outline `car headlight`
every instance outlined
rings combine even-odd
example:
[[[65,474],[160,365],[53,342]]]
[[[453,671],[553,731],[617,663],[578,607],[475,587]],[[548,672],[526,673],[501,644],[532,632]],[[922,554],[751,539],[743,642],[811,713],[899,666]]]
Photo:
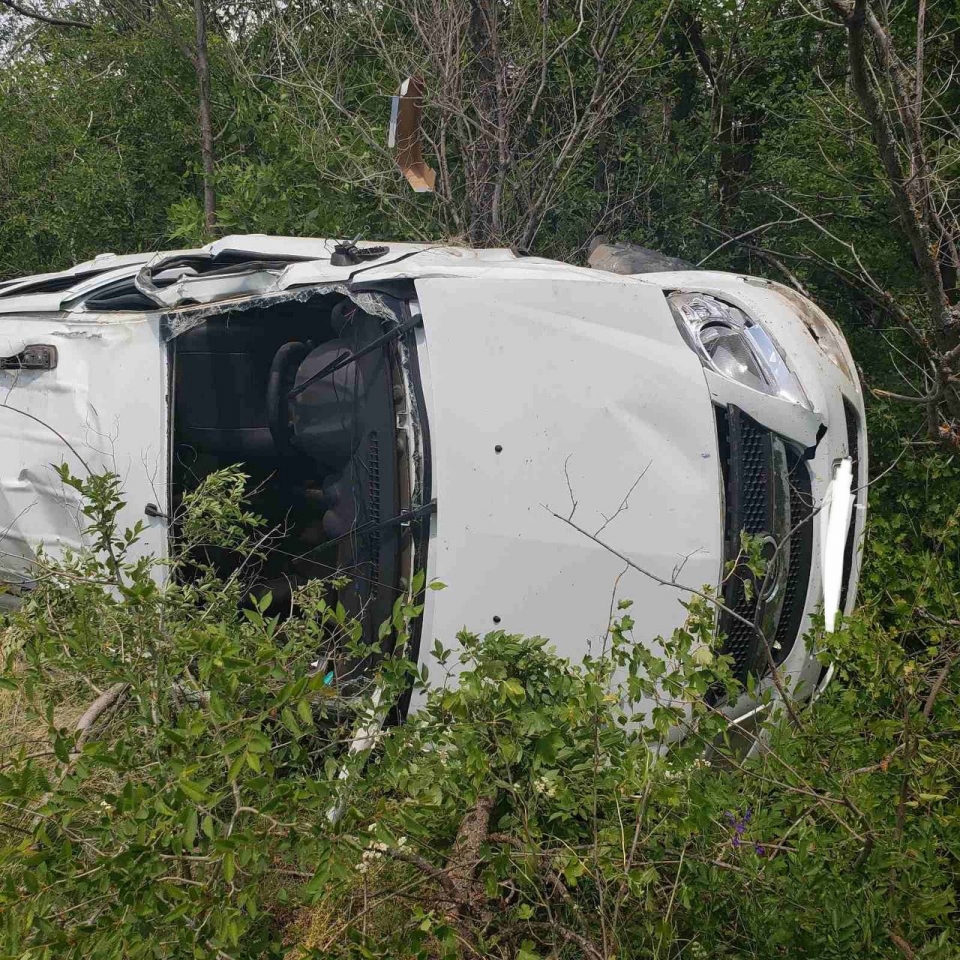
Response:
[[[705,294],[677,293],[669,296],[668,301],[682,335],[704,364],[719,374],[753,389],[802,405],[808,409],[812,407],[797,378],[788,367],[776,344],[763,327],[738,308]]]

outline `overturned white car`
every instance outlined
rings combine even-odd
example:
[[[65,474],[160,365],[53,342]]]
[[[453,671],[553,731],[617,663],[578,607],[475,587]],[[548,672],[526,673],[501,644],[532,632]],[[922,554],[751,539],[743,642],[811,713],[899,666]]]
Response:
[[[784,676],[810,694],[822,680],[820,666],[801,638],[821,608],[828,627],[854,604],[864,517],[867,461],[861,389],[844,338],[818,308],[792,290],[762,279],[700,271],[623,276],[495,251],[405,244],[366,246],[308,239],[238,236],[199,249],[156,255],[102,256],[64,272],[0,283],[0,578],[9,585],[6,600],[31,587],[34,550],[81,546],[81,522],[52,465],[77,458],[122,476],[127,504],[121,524],[147,523],[139,550],[164,555],[183,495],[216,468],[241,461],[255,481],[255,509],[286,533],[261,574],[281,607],[297,584],[341,570],[351,577],[349,601],[374,633],[415,569],[449,586],[428,594],[419,632],[424,659],[433,635],[448,641],[462,628],[548,635],[562,654],[578,659],[606,634],[613,590],[633,599],[639,634],[653,638],[684,621],[683,592],[673,584],[716,585],[725,607],[717,624],[740,677],[769,673],[768,656],[748,624],[760,624]],[[771,562],[761,590],[749,588],[740,555],[742,531],[764,539]],[[751,709],[746,697],[733,714]]]

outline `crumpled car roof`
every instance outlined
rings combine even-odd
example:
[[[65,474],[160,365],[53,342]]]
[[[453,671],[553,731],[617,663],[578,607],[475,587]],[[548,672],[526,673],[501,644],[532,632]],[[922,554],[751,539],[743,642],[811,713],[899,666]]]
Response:
[[[341,266],[330,263],[337,239],[239,235],[220,239],[200,248],[125,255],[104,254],[64,271],[21,278],[0,285],[0,315],[67,311],[104,287],[134,276],[138,287],[154,298],[158,308],[174,308],[182,302],[213,302],[249,293],[268,294],[304,285],[350,283],[360,278],[365,283],[430,277],[480,275],[496,278],[527,278],[561,275],[569,279],[579,276],[594,282],[621,280],[603,272],[540,258],[518,256],[509,249],[474,249],[439,243],[388,243],[388,252],[379,259]],[[249,259],[251,273],[258,272],[264,276],[251,285],[248,275],[246,286],[237,279],[246,273],[233,267],[228,281],[218,274],[216,283],[206,283],[182,263],[189,260],[212,260],[230,258],[235,265]],[[162,292],[153,287],[149,279],[166,270],[169,276]]]

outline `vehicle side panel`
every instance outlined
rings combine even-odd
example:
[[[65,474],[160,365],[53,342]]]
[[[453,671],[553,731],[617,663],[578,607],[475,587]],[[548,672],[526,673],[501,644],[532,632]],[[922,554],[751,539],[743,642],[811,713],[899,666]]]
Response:
[[[147,525],[136,553],[166,555],[166,520],[144,515],[147,502],[167,513],[167,401],[168,387],[166,353],[159,339],[156,318],[142,316],[115,322],[75,322],[50,314],[5,317],[0,328],[0,356],[12,356],[29,344],[55,345],[59,359],[54,370],[0,370],[0,527],[3,543],[0,558],[0,579],[17,584],[33,575],[28,569],[39,545],[54,553],[83,545],[86,520],[80,513],[76,493],[62,484],[54,468],[66,462],[75,475],[112,470],[120,476],[126,505],[119,517],[121,530],[141,520]]]

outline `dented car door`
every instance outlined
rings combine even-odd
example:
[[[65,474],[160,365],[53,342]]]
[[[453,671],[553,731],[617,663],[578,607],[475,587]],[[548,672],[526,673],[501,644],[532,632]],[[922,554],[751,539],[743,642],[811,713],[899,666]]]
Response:
[[[79,549],[83,544],[86,518],[80,514],[77,493],[62,482],[55,468],[65,462],[75,476],[110,470],[123,481],[126,504],[120,516],[121,529],[142,521],[146,526],[134,552],[166,556],[166,530],[162,515],[166,501],[168,416],[167,353],[159,347],[158,320],[143,315],[130,319],[77,318],[65,313],[28,314],[5,316],[0,342],[0,511],[4,519],[0,577],[11,585],[8,600],[29,587],[36,575],[38,550]]]

